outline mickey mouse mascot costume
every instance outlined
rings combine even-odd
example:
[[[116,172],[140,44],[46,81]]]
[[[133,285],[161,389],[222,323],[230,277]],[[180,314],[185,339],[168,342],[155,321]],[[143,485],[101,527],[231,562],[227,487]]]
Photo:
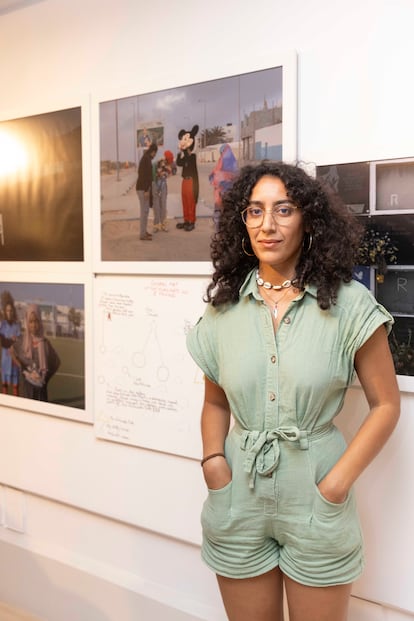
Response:
[[[179,152],[176,159],[176,165],[182,167],[182,187],[181,192],[184,222],[180,222],[175,226],[179,229],[183,229],[188,232],[193,230],[195,226],[196,214],[196,207],[199,191],[199,185],[196,156],[193,152],[195,139],[199,126],[195,124],[191,130],[181,129],[178,134],[179,144]]]

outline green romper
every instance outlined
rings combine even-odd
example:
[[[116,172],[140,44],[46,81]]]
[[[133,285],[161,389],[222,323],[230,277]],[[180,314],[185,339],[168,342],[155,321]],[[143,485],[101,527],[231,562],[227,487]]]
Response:
[[[270,311],[259,294],[253,269],[242,285],[238,304],[215,308],[209,304],[203,316],[189,334],[187,340],[189,352],[208,378],[223,389],[228,399],[235,422],[225,442],[225,454],[232,471],[232,481],[220,490],[209,490],[201,515],[203,533],[202,558],[217,574],[235,578],[259,576],[277,566],[290,578],[305,585],[320,586],[349,583],[359,576],[363,567],[362,538],[352,489],[342,504],[331,503],[319,493],[317,486],[346,448],[345,439],[331,421],[341,410],[347,388],[354,380],[354,355],[380,325],[385,324],[389,332],[393,318],[363,285],[354,281],[341,285],[336,305],[323,312],[317,304],[315,287],[309,286],[291,303],[275,334]]]

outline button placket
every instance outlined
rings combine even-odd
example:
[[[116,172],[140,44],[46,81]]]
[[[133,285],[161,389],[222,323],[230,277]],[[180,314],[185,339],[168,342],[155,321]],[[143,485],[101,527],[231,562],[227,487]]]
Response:
[[[266,348],[266,357],[267,361],[266,368],[266,386],[265,409],[264,428],[267,429],[273,428],[278,422],[278,370],[278,359],[277,348],[274,329],[270,314],[266,305],[264,305],[262,317]]]

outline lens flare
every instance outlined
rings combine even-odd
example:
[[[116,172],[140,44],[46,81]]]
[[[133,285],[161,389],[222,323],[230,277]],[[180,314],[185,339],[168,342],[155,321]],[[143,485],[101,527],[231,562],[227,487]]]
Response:
[[[4,130],[0,130],[0,178],[5,176],[14,175],[22,172],[28,167],[28,155],[24,144],[12,134]]]

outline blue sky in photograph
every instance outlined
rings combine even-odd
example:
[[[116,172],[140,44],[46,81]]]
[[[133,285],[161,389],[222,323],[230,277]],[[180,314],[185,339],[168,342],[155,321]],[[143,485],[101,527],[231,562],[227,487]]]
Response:
[[[6,290],[10,291],[15,301],[34,303],[53,303],[59,305],[65,305],[79,309],[84,309],[84,286],[80,284],[29,283],[18,283],[0,282],[0,293]]]
[[[120,161],[135,161],[135,141],[136,129],[155,122],[161,122],[165,129],[163,149],[168,149],[176,154],[178,139],[178,132],[182,129],[190,130],[195,124],[199,125],[199,131],[216,126],[224,126],[230,122],[236,129],[235,140],[239,140],[239,128],[244,117],[253,111],[262,109],[265,99],[269,108],[282,105],[282,67],[274,68],[167,90],[100,103],[100,124],[101,160],[116,160],[117,147],[116,140],[116,106],[118,115],[118,148]]]

